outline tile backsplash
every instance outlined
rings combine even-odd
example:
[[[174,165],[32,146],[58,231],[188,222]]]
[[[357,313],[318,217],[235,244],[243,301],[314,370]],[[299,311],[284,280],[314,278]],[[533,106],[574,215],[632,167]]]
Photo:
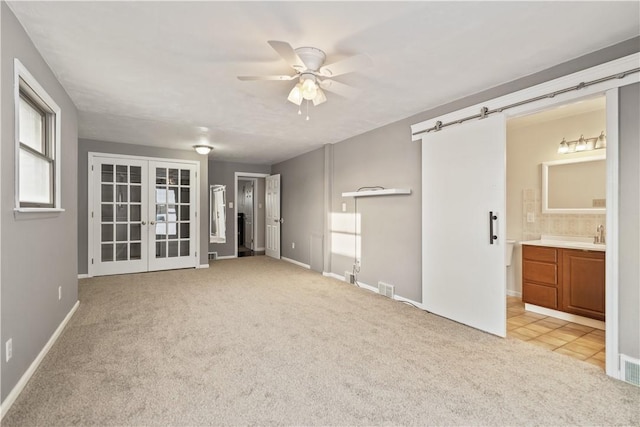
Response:
[[[542,214],[540,191],[536,189],[525,189],[522,194],[523,206],[523,240],[539,240],[542,234],[550,235],[567,236],[594,237],[597,233],[596,229],[600,225],[605,225],[606,215],[602,214]],[[534,213],[533,222],[529,222],[527,213]]]

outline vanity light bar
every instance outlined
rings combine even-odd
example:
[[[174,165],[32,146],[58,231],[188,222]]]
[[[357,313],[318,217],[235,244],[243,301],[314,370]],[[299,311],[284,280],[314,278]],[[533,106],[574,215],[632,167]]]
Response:
[[[603,130],[600,135],[595,137],[585,138],[582,134],[578,140],[567,141],[563,138],[559,145],[558,152],[560,154],[565,154],[569,153],[586,151],[590,151],[598,149],[606,148],[606,136]]]

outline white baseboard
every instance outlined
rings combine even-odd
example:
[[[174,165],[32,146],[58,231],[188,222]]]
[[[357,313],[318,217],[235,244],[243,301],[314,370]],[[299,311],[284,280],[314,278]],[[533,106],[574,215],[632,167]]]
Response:
[[[511,290],[507,289],[506,291],[506,295],[509,296],[520,297],[520,298],[522,297],[522,293],[514,290]]]
[[[40,364],[56,341],[79,306],[79,301],[76,302],[69,312],[62,321],[38,355],[17,383],[5,399],[0,406],[0,420],[4,417],[11,407],[37,369]]]
[[[525,310],[544,315],[579,324],[602,330],[605,330],[605,322],[585,317],[551,309],[534,305],[533,304],[525,303]]]
[[[393,299],[400,302],[404,302],[412,304],[418,308],[426,311],[421,303],[414,301],[404,297],[395,294]],[[360,288],[379,294],[378,288],[367,284],[360,281],[357,282]],[[344,276],[339,275],[331,272],[322,272],[323,276],[333,278],[341,281],[346,282]]]
[[[77,278],[80,279],[91,278],[89,277],[92,277],[87,274],[78,274]]]
[[[300,262],[289,258],[283,257],[281,257],[281,260],[291,263],[304,268],[309,269],[310,269],[310,265],[306,264]]]
[[[341,281],[345,281],[343,276],[330,272],[323,272],[322,274],[323,276],[333,278]]]
[[[215,259],[217,260],[234,259],[238,257],[234,255],[230,255],[228,256],[219,256]]]
[[[196,266],[196,269],[204,269],[209,268],[209,264],[208,263],[206,264],[201,264]]]

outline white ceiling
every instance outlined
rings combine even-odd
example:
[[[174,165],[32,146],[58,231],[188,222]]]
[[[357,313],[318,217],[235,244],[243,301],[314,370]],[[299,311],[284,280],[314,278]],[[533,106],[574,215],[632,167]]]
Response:
[[[442,104],[524,76],[636,36],[640,34],[640,2],[172,2],[9,2],[10,6],[79,109],[79,137],[83,138],[190,150],[203,137],[214,146],[213,159],[270,164],[363,133]],[[309,45],[326,51],[328,64],[358,53],[367,53],[375,63],[372,68],[334,78],[363,90],[361,97],[351,101],[329,93],[327,103],[310,108],[310,122],[297,115],[297,107],[285,100],[294,82],[268,81],[238,81],[236,75],[289,74],[291,70],[267,43],[268,39],[287,41],[295,48]]]

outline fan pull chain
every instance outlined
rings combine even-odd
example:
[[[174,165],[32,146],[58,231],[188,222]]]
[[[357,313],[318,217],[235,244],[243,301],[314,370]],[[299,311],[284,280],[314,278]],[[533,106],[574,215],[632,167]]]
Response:
[[[307,109],[307,113],[306,120],[308,121],[310,120],[309,113],[309,100],[307,100],[306,105]]]

